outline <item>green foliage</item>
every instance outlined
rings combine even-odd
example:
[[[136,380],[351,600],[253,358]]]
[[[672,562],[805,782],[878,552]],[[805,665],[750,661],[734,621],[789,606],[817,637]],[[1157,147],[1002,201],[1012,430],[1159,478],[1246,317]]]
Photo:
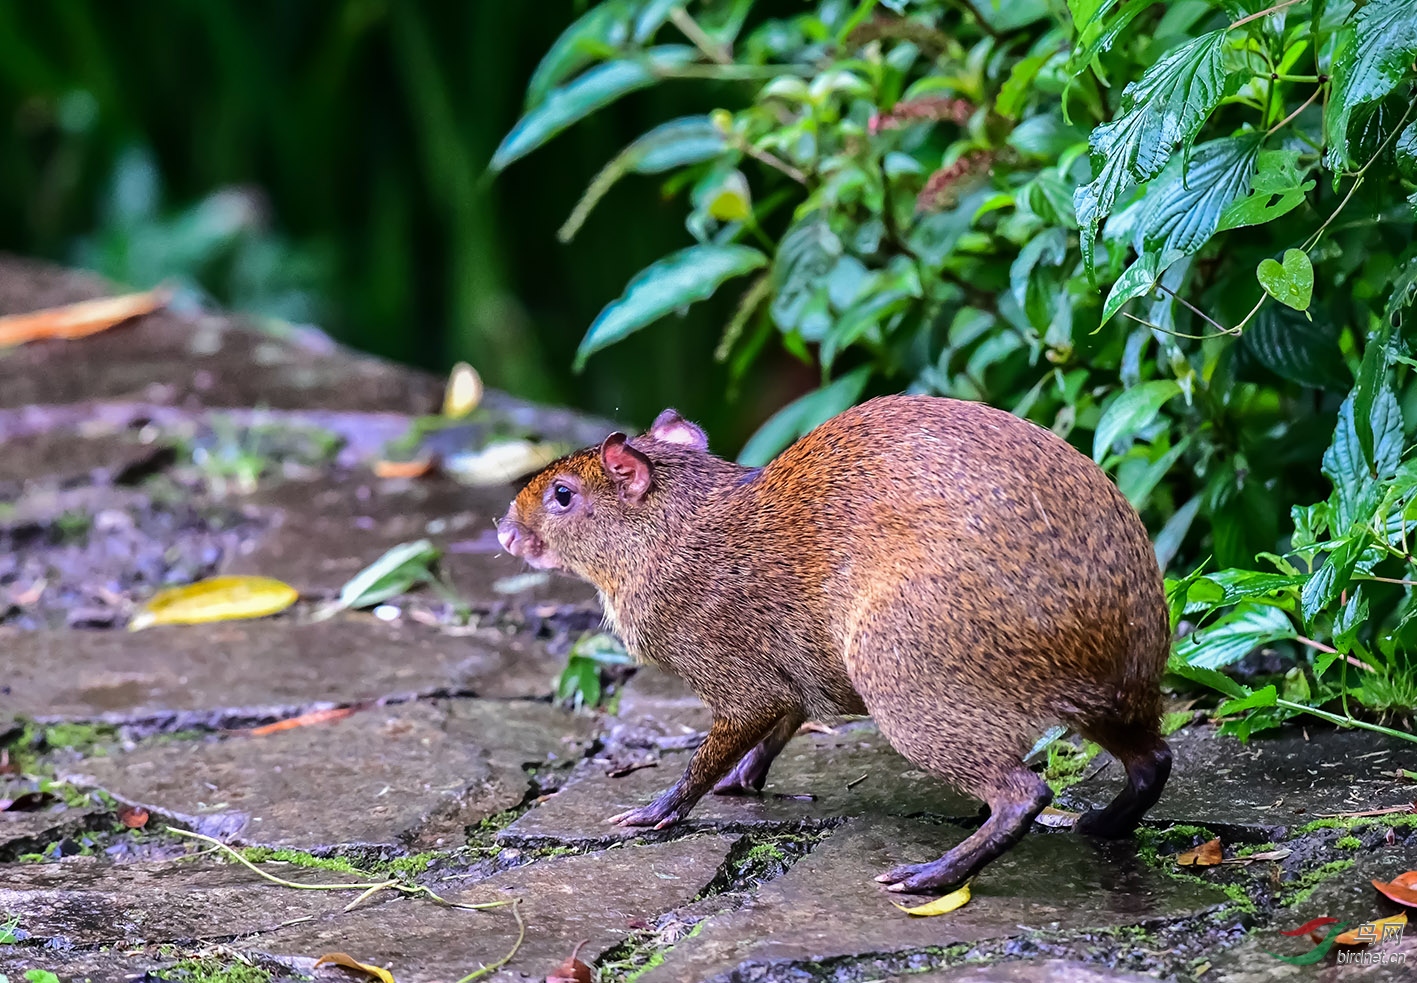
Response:
[[[727,106],[708,115],[720,143],[687,122],[680,155],[666,157],[664,194],[688,193],[686,230],[697,244],[647,268],[592,326],[578,360],[765,262],[767,272],[746,286],[717,351],[737,381],[772,340],[821,374],[819,387],[785,406],[745,445],[740,460],[759,465],[824,418],[873,393],[904,390],[991,401],[1092,451],[1154,530],[1161,565],[1196,572],[1170,582],[1173,617],[1182,634],[1171,663],[1175,673],[1223,694],[1229,730],[1242,736],[1302,713],[1408,736],[1371,719],[1409,713],[1417,700],[1417,609],[1409,538],[1417,523],[1417,456],[1405,453],[1417,415],[1416,354],[1405,309],[1417,299],[1416,5],[1400,0],[1321,2],[1083,0],[995,5],[934,0],[822,0],[786,17],[769,18],[750,0],[699,0],[667,13],[657,0],[610,0],[589,9],[545,58],[528,95],[528,113],[503,145],[526,154],[560,122],[590,114],[615,94],[601,79],[714,79]],[[635,141],[594,183],[577,216],[627,173],[662,139],[681,147],[668,123]],[[1258,648],[1275,648],[1291,662],[1282,678],[1243,683],[1225,672]],[[742,266],[685,260],[738,248]]]
[[[602,666],[625,665],[632,661],[619,642],[613,636],[603,633],[586,633],[574,644],[568,656],[567,663],[556,682],[556,697],[558,701],[569,703],[578,708],[582,706],[593,707],[600,705],[604,691],[601,679]]]

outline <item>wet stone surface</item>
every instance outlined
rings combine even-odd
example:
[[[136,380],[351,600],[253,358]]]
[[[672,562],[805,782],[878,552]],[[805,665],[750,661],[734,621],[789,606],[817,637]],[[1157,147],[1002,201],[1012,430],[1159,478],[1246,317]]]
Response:
[[[1300,952],[1310,943],[1277,934],[1312,916],[1363,919],[1390,912],[1368,881],[1417,867],[1417,822],[1401,815],[1362,821],[1356,829],[1306,828],[1320,813],[1371,810],[1412,800],[1415,787],[1395,777],[1417,763],[1408,745],[1312,728],[1239,744],[1198,726],[1176,734],[1177,770],[1141,838],[1106,845],[1040,827],[975,879],[971,903],[943,917],[912,919],[871,879],[894,863],[932,859],[968,834],[979,806],[904,762],[866,720],[798,734],[775,764],[762,798],[706,798],[685,822],[660,832],[616,830],[605,817],[655,797],[676,779],[709,724],[709,714],[681,682],[649,668],[605,671],[613,712],[568,710],[551,702],[568,647],[601,619],[593,590],[568,578],[537,575],[499,552],[491,524],[515,492],[515,482],[469,488],[436,473],[417,479],[376,478],[371,465],[440,401],[441,380],[343,351],[311,330],[258,331],[238,318],[167,311],[79,342],[30,345],[0,355],[0,799],[21,803],[0,811],[0,972],[15,983],[31,970],[110,983],[199,959],[204,981],[250,962],[274,982],[352,978],[313,962],[332,949],[390,968],[399,983],[447,983],[508,956],[519,933],[510,907],[463,912],[383,891],[346,913],[352,895],[283,888],[163,830],[168,824],[283,852],[260,869],[304,883],[361,879],[311,861],[373,866],[467,904],[517,900],[526,938],[493,980],[542,981],[579,943],[601,982],[724,980],[806,983],[1167,980],[1405,979],[1392,966],[1289,967],[1268,952]],[[280,576],[303,591],[302,603],[275,618],[126,633],[121,626],[154,590],[219,572]],[[381,620],[362,612],[315,621],[313,611],[388,547],[426,537],[445,552],[438,567],[456,601],[425,588],[390,600]],[[435,438],[440,448],[478,449],[491,434],[520,434],[579,446],[601,439],[610,425],[489,392],[475,417]],[[96,278],[0,257],[0,315],[109,293]],[[1181,871],[1174,856],[1219,832],[1231,860],[1243,845],[1284,853],[1282,859]],[[1080,809],[1109,799],[1121,777],[1103,755],[1056,804]],[[211,463],[235,447],[250,480]],[[340,718],[289,718],[333,708],[352,710]]]
[[[433,701],[366,710],[328,724],[262,735],[168,741],[128,752],[89,758],[64,777],[80,785],[101,787],[121,801],[139,805],[177,825],[243,844],[309,849],[353,845],[405,846],[419,841],[445,847],[460,843],[462,829],[519,804],[532,786],[528,770],[579,757],[588,729],[584,720],[543,704],[519,701]]]

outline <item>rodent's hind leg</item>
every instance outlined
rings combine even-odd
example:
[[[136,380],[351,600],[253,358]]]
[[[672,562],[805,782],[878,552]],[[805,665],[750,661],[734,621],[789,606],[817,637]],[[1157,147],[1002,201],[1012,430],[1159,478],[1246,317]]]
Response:
[[[1025,835],[1036,816],[1052,799],[1051,789],[1035,774],[1020,764],[993,781],[975,786],[971,791],[984,797],[990,808],[989,817],[979,829],[939,859],[928,863],[903,865],[877,877],[891,892],[922,893],[957,887],[1015,844]]]
[[[782,717],[763,740],[754,746],[739,760],[730,773],[719,781],[713,788],[714,795],[755,795],[761,793],[771,764],[805,721],[806,715],[800,711],[794,711]]]
[[[1108,838],[1123,838],[1133,833],[1145,814],[1158,801],[1171,771],[1172,753],[1153,725],[1108,725],[1083,728],[1083,735],[1101,745],[1121,761],[1126,771],[1127,784],[1105,808],[1088,810],[1074,823],[1074,831],[1086,835]]]
[[[685,817],[697,801],[755,745],[769,733],[781,715],[775,712],[755,717],[733,718],[715,717],[708,734],[695,752],[685,772],[673,786],[648,805],[613,816],[609,821],[622,826],[650,826],[661,829]]]

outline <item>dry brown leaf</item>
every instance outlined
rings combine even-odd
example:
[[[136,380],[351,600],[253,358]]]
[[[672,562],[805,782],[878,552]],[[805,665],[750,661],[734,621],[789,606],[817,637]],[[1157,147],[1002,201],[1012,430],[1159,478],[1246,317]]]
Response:
[[[136,829],[144,827],[150,818],[147,810],[139,806],[122,806],[117,811],[117,816],[126,828]]]
[[[252,576],[228,576],[211,578],[188,585],[160,591],[138,609],[128,626],[131,632],[158,625],[192,624],[263,617],[285,610],[298,599],[299,594],[293,587],[272,578]]]
[[[313,965],[317,968],[325,964],[331,964],[363,972],[382,983],[395,983],[394,977],[388,970],[360,962],[343,952],[333,952],[320,956]]]
[[[1224,859],[1221,863],[1229,865],[1233,864],[1246,865],[1256,862],[1281,860],[1289,856],[1293,850],[1285,849],[1278,849],[1272,851],[1258,852],[1242,856]]]
[[[593,976],[591,967],[577,957],[581,949],[590,940],[582,940],[575,945],[571,955],[546,978],[546,983],[593,983]]]
[[[896,907],[910,915],[918,917],[928,917],[949,913],[967,904],[971,898],[970,884],[967,882],[959,889],[933,901],[914,907],[908,907],[892,901]]]
[[[132,318],[151,313],[163,307],[171,297],[167,290],[156,289],[148,291],[80,302],[23,314],[0,317],[0,347],[7,347],[37,340],[56,339],[76,339],[108,329]]]
[[[1335,944],[1349,946],[1365,945],[1384,940],[1385,932],[1388,926],[1406,926],[1408,920],[1405,912],[1397,915],[1379,919],[1366,923],[1339,935],[1335,940]]]
[[[359,707],[338,707],[314,711],[239,732],[254,737],[258,737],[306,726],[330,722],[348,717],[356,711]]]
[[[1384,883],[1375,879],[1371,882],[1378,891],[1397,903],[1410,907],[1417,908],[1417,871],[1409,871],[1398,875],[1389,882]]]
[[[1080,817],[1081,813],[1077,812],[1057,809],[1050,806],[1043,808],[1034,821],[1048,828],[1071,828]]]
[[[1180,854],[1176,859],[1178,866],[1213,866],[1223,862],[1223,853],[1220,839],[1217,837],[1191,850]]]

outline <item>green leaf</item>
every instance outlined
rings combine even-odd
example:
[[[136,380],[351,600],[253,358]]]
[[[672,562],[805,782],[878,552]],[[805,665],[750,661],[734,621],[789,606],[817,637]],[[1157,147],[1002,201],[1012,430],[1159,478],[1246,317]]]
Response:
[[[1221,588],[1222,593],[1212,606],[1229,606],[1244,600],[1266,598],[1279,591],[1289,591],[1302,587],[1308,578],[1302,575],[1271,573],[1232,568],[1207,575],[1205,579]]]
[[[1267,304],[1243,333],[1240,344],[1245,353],[1282,378],[1310,387],[1342,390],[1352,385],[1353,380],[1346,367],[1338,341],[1333,331],[1300,315],[1287,307]]]
[[[1221,704],[1216,711],[1216,716],[1229,716],[1253,709],[1265,707],[1272,707],[1277,705],[1278,694],[1275,686],[1270,684],[1245,696],[1229,700]]]
[[[1282,264],[1270,257],[1260,262],[1256,273],[1257,279],[1266,292],[1275,299],[1289,307],[1301,311],[1307,310],[1311,302],[1314,276],[1312,264],[1305,252],[1292,248],[1285,251]]]
[[[523,116],[501,142],[489,163],[489,169],[495,173],[539,147],[571,125],[628,93],[654,84],[660,70],[686,64],[696,57],[695,49],[683,46],[660,46],[652,49],[642,58],[604,63],[587,71],[566,85],[550,92],[542,102]]]
[[[916,296],[906,291],[893,289],[869,293],[861,300],[841,315],[822,341],[818,357],[824,370],[830,369],[838,352],[850,346],[869,330],[910,307],[915,302]]]
[[[1335,170],[1352,166],[1349,143],[1350,118],[1356,108],[1382,100],[1412,75],[1412,66],[1417,54],[1417,5],[1408,0],[1371,0],[1358,9],[1351,23],[1340,30],[1332,62],[1331,89],[1326,115],[1327,166]]]
[[[1192,436],[1188,434],[1173,447],[1156,459],[1136,469],[1129,469],[1124,477],[1119,469],[1118,486],[1130,503],[1139,511],[1143,509],[1156,486],[1168,473],[1188,447]]]
[[[628,36],[628,17],[635,4],[634,0],[607,0],[592,7],[562,32],[538,64],[528,84],[525,108],[529,111],[541,103],[552,89],[584,67],[623,44]]]
[[[1201,35],[1172,50],[1123,91],[1119,116],[1095,128],[1089,142],[1096,179],[1075,192],[1074,199],[1086,273],[1092,277],[1094,241],[1099,222],[1110,212],[1118,194],[1137,182],[1148,181],[1164,168],[1177,145],[1193,140],[1202,123],[1223,97],[1233,76],[1224,69],[1222,56],[1228,31],[1221,29]]]
[[[1217,227],[1217,231],[1262,224],[1275,220],[1303,203],[1307,195],[1316,185],[1315,181],[1305,179],[1298,165],[1299,152],[1295,150],[1261,150],[1258,155],[1255,172],[1251,182],[1252,193],[1231,203],[1223,212]]]
[[[1210,141],[1196,146],[1189,155],[1172,160],[1160,177],[1148,186],[1134,235],[1134,247],[1138,253],[1158,253],[1161,258],[1158,273],[1177,258],[1197,252],[1214,235],[1224,209],[1249,189],[1259,146],[1257,138],[1244,136]]]
[[[579,372],[590,355],[641,329],[675,310],[710,297],[724,281],[764,267],[768,258],[758,250],[739,245],[696,245],[678,251],[652,264],[631,280],[621,297],[604,308],[589,328],[577,351],[574,367]]]
[[[830,325],[826,280],[844,251],[841,241],[830,228],[823,214],[813,212],[793,227],[784,235],[773,262],[772,276],[776,292],[769,307],[773,320],[782,331],[798,330],[808,341],[821,340]]]
[[[1400,175],[1410,181],[1417,180],[1417,121],[1408,124],[1398,136],[1393,147],[1395,161]]]
[[[1100,19],[1100,15],[1105,14],[1116,0],[1110,0],[1099,8],[1099,15],[1084,24],[1075,19],[1079,35],[1066,67],[1068,74],[1075,77],[1087,69],[1097,56],[1111,49],[1116,40],[1137,16],[1152,6],[1152,0],[1128,0],[1112,20],[1104,24]]]
[[[1336,508],[1332,521],[1335,532],[1346,533],[1356,521],[1368,521],[1379,499],[1378,482],[1388,480],[1397,473],[1400,462],[1403,437],[1403,420],[1400,407],[1391,388],[1384,386],[1375,396],[1369,418],[1373,437],[1373,450],[1370,456],[1363,447],[1354,419],[1355,394],[1350,394],[1340,407],[1333,440],[1322,459],[1322,470],[1334,485]]]
[[[1197,630],[1176,644],[1173,658],[1190,666],[1214,669],[1237,662],[1257,648],[1277,641],[1296,638],[1297,633],[1288,615],[1278,607],[1255,603],[1245,603],[1236,607],[1234,611],[1207,627]]]
[[[723,134],[707,116],[690,116],[668,121],[647,132],[627,146],[595,176],[570,216],[556,235],[561,242],[569,242],[583,224],[589,213],[619,179],[628,173],[652,174],[708,160],[724,152],[726,144]]]
[[[372,607],[409,590],[414,586],[432,580],[431,565],[440,557],[440,551],[429,541],[425,539],[394,546],[348,581],[342,589],[334,606],[336,610]]]
[[[870,376],[870,366],[863,366],[839,378],[827,386],[807,394],[784,407],[766,421],[744,446],[738,458],[738,463],[751,467],[764,466],[784,448],[822,423],[853,405],[860,397]]]
[[[1107,406],[1097,424],[1094,438],[1093,459],[1100,463],[1119,440],[1147,426],[1153,421],[1164,404],[1182,392],[1181,386],[1173,380],[1156,380],[1139,384],[1123,392]]]
[[[1213,669],[1188,664],[1180,660],[1173,654],[1167,666],[1168,671],[1203,685],[1232,698],[1242,699],[1252,691],[1237,681]]]
[[[1306,583],[1301,594],[1301,610],[1306,624],[1310,624],[1347,589],[1365,544],[1363,536],[1350,536],[1338,541],[1338,547],[1330,552],[1325,562]]]
[[[1053,56],[1052,50],[1020,59],[1013,67],[1008,78],[1001,87],[995,105],[996,113],[1008,119],[1016,119],[1033,89],[1033,82],[1039,71]]]

